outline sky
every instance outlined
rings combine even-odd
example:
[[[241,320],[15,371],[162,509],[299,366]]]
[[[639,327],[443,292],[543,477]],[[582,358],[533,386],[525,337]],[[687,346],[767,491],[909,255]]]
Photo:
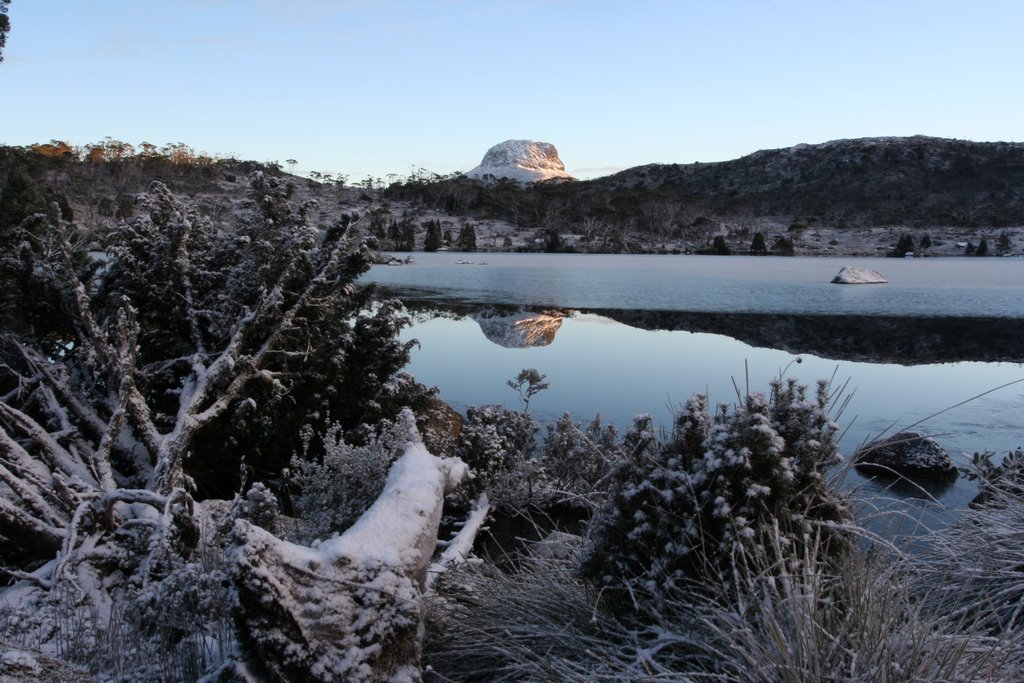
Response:
[[[1024,140],[1024,3],[1019,0],[926,1],[578,0],[173,0],[11,0],[11,30],[0,67],[0,144],[24,145],[56,139],[83,146],[109,137],[136,145],[182,143],[207,154],[263,161],[297,160],[294,172],[345,173],[350,179],[403,177],[420,168],[440,175],[472,169],[490,146],[511,138],[554,143],[569,173],[586,179],[640,164],[722,161],[765,149],[846,138],[918,134],[981,141]]]

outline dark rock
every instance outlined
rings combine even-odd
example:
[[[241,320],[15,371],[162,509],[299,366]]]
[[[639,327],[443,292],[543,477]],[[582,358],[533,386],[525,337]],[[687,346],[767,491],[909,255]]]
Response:
[[[881,441],[873,441],[857,451],[853,459],[855,467],[862,472],[878,473],[904,477],[913,481],[953,481],[959,476],[959,471],[947,452],[933,439],[916,432],[899,432]]]

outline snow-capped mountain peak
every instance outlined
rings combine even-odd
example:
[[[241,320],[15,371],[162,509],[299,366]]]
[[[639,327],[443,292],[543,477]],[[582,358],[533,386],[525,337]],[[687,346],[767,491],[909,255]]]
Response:
[[[488,150],[480,164],[466,174],[471,178],[490,180],[510,179],[517,182],[526,183],[555,179],[573,179],[566,171],[554,145],[549,143],[526,140],[508,140],[492,147]]]

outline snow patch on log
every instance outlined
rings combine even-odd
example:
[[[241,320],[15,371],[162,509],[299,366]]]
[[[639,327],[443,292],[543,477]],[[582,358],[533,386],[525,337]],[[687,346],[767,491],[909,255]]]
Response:
[[[366,565],[380,564],[403,569],[423,585],[426,577],[426,570],[435,549],[445,493],[455,488],[468,474],[468,467],[460,459],[441,459],[429,453],[420,442],[409,446],[404,454],[390,469],[383,493],[347,532],[319,546],[325,561],[332,563],[345,560]]]
[[[487,520],[492,509],[486,491],[478,497],[462,527],[455,537],[448,542],[440,558],[428,567],[427,588],[432,589],[437,579],[450,568],[465,562],[471,555],[476,536],[483,527]]]

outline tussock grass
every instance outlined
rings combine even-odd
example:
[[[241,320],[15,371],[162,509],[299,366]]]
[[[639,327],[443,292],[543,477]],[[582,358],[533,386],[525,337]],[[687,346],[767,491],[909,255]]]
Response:
[[[959,619],[975,618],[984,633],[993,635],[1014,634],[1024,639],[1024,483],[1007,478],[992,486],[983,486],[985,501],[962,516],[956,523],[931,535],[929,545],[923,552],[922,570],[917,577],[916,590],[924,595],[933,611]]]
[[[708,640],[703,644],[715,665],[715,673],[734,681],[811,683],[821,681],[867,682],[880,681],[1007,681],[1022,680],[1020,639],[1009,633],[990,635],[981,630],[983,615],[968,611],[949,615],[933,608],[933,593],[915,594],[914,587],[920,570],[915,559],[860,546],[838,562],[823,566],[813,553],[788,559],[777,544],[769,556],[743,559],[744,568],[737,583],[735,602],[696,606],[683,595],[676,607],[691,620],[696,614],[707,627]]]
[[[425,610],[428,626],[425,646],[427,681],[565,681],[682,680],[676,660],[685,659],[696,649],[686,634],[650,628],[641,633],[637,625],[603,609],[601,590],[581,579],[577,571],[579,546],[560,556],[533,555],[500,562],[503,567],[515,566],[510,570],[498,569],[498,562],[480,561],[464,565],[446,574]]]
[[[797,558],[777,542],[758,555],[736,556],[736,570],[728,580],[693,583],[670,588],[657,612],[644,605],[642,615],[605,609],[601,591],[579,577],[577,554],[521,558],[513,571],[501,571],[488,561],[467,565],[450,574],[428,610],[427,662],[431,665],[428,681],[655,681],[659,680],[817,683],[821,681],[863,682],[1024,681],[1022,631],[992,626],[988,601],[972,602],[973,596],[961,590],[959,601],[949,609],[948,593],[921,583],[922,576],[936,577],[931,561],[894,553],[892,548],[859,543],[841,558],[822,561],[811,537]]]

